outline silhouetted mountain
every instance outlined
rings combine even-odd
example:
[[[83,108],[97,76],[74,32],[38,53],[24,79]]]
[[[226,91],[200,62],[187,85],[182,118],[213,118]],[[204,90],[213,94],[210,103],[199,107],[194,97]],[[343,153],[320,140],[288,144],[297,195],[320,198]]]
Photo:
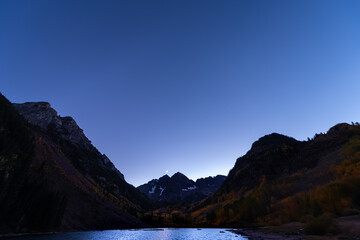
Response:
[[[305,222],[313,218],[329,213],[339,216],[360,214],[360,127],[358,123],[350,125],[345,123],[334,126],[325,134],[317,134],[307,141],[298,141],[293,138],[274,133],[263,137],[256,141],[245,155],[237,159],[234,167],[229,173],[228,177],[220,176],[197,179],[195,183],[179,172],[170,177],[166,175],[136,188],[125,182],[123,174],[116,169],[109,159],[95,148],[72,118],[59,116],[49,103],[34,103],[12,104],[0,94],[0,232],[33,232],[137,227],[146,226],[139,219],[158,226],[232,226],[236,227],[254,224],[279,224],[295,221]],[[150,202],[146,195],[160,205],[158,209],[150,208]]]
[[[114,166],[109,159],[94,147],[71,117],[59,117],[49,103],[42,102],[36,103],[12,104],[0,94],[0,228],[0,232],[36,232],[53,231],[121,228],[146,226],[138,218],[149,205],[149,201],[145,195],[125,181],[123,176]]]
[[[218,175],[214,177],[212,177],[200,178],[196,180],[195,185],[200,192],[206,196],[210,195],[220,188],[221,184],[222,185],[226,178],[227,177],[222,175]]]
[[[195,202],[200,200],[211,194],[217,190],[224,181],[226,177],[221,175],[214,177],[200,178],[195,182],[189,179],[181,173],[177,172],[170,178],[167,174],[158,179],[154,179],[145,184],[138,187],[139,190],[145,194],[151,199],[161,202],[173,203],[180,202]]]
[[[332,213],[337,216],[341,216],[360,212],[360,125],[338,124],[330,129],[326,134],[316,134],[314,138],[307,141],[301,142],[289,137],[274,133],[261,138],[253,144],[249,152],[237,159],[236,163],[221,187],[212,195],[206,199],[194,205],[190,210],[192,224],[206,225],[242,226],[254,223],[279,224],[294,221],[303,221],[327,213]]]

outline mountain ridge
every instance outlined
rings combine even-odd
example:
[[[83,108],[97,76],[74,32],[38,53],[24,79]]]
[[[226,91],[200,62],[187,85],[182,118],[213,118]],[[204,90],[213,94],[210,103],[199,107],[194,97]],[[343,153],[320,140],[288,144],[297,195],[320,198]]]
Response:
[[[82,130],[71,117],[60,117],[50,104],[45,102],[36,103],[12,104],[0,94],[0,188],[0,232],[39,232],[131,228],[150,226],[175,226],[236,227],[270,225],[278,225],[295,221],[304,224],[328,215],[339,217],[360,213],[360,124],[340,123],[306,141],[299,141],[291,137],[276,133],[265,135],[254,142],[246,154],[238,158],[227,176],[220,176],[201,178],[194,181],[179,172],[170,177],[166,175],[135,188],[126,182],[121,172],[117,170],[108,158],[97,150],[86,137]],[[216,187],[206,189],[212,180]]]
[[[298,141],[292,138],[278,134],[269,134],[256,141],[248,152],[237,160],[223,184],[214,194],[203,200],[194,204],[187,210],[193,224],[219,226],[244,226],[264,224],[271,224],[278,225],[293,221],[306,222],[314,218],[331,213],[335,216],[345,216],[351,212],[355,214],[360,210],[360,197],[355,193],[360,192],[359,178],[360,128],[358,123],[351,124],[341,123],[332,127],[325,133],[317,134],[307,141]]]
[[[218,175],[213,177],[200,178],[195,181],[188,178],[183,174],[179,172],[177,172],[170,177],[166,174],[158,179],[153,179],[147,183],[141,185],[137,187],[140,191],[147,195],[149,198],[154,200],[158,202],[163,202],[174,203],[182,201],[189,202],[193,202],[198,201],[207,196],[211,194],[218,189],[225,179],[226,177],[222,175]]]

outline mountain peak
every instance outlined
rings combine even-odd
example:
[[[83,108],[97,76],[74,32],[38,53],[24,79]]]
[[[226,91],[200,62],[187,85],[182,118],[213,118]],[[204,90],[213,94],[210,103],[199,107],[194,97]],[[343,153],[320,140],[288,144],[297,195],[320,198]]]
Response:
[[[56,111],[52,108],[51,107],[50,103],[46,102],[26,102],[24,103],[13,103],[13,105],[18,112],[30,123],[39,127],[46,130],[48,127],[50,123],[54,123],[61,124],[61,121],[59,121],[59,117]]]
[[[21,104],[19,103],[14,103],[13,105],[18,112],[30,123],[39,127],[46,132],[51,131],[54,135],[59,135],[63,138],[71,142],[79,145],[88,149],[92,148],[91,142],[85,135],[83,131],[72,117],[68,116],[64,117],[59,116],[56,111],[51,107],[50,103],[46,102],[26,102]]]
[[[264,136],[260,138],[252,144],[251,151],[257,150],[260,149],[266,149],[273,146],[283,144],[291,144],[299,142],[295,139],[291,137],[286,136],[281,134],[276,133],[272,133]]]
[[[340,123],[338,124],[337,124],[329,129],[328,132],[330,134],[343,132],[347,130],[348,130],[351,125],[350,125],[346,123]]]
[[[217,175],[216,177],[212,177],[200,178],[195,182],[183,174],[178,172],[170,177],[167,175],[162,176],[157,181],[156,179],[149,181],[149,182],[138,187],[139,190],[145,194],[150,198],[162,202],[177,202],[181,201],[190,202],[195,202],[200,200],[211,194],[217,190],[225,180],[226,176]]]
[[[180,178],[178,177],[183,178],[187,178],[185,175],[180,172],[175,172],[177,173],[173,174],[171,178]]]
[[[164,175],[158,179],[160,180],[158,181],[166,179],[170,179],[170,177],[166,174]]]

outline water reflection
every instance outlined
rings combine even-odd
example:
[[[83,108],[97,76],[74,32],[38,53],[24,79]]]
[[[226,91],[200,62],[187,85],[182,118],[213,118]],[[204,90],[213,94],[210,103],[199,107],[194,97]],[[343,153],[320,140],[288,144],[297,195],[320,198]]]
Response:
[[[28,240],[95,240],[132,240],[136,239],[147,240],[196,240],[201,239],[222,240],[243,239],[247,238],[235,234],[224,229],[204,228],[205,229],[185,228],[166,228],[164,229],[150,229],[128,230],[118,230],[96,231],[79,232],[67,233],[59,233],[47,235],[26,237],[17,238],[15,239]]]

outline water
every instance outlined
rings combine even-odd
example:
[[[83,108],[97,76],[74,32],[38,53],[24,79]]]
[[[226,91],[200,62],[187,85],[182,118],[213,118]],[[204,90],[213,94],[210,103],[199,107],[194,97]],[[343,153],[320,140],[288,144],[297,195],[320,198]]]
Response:
[[[118,230],[96,231],[79,232],[67,233],[60,233],[38,236],[31,236],[16,238],[14,239],[29,240],[97,240],[132,240],[136,239],[147,240],[200,240],[206,239],[213,240],[219,240],[248,239],[241,236],[225,230],[226,229],[210,228],[204,228],[200,230],[193,228],[180,228],[176,229],[170,228],[163,228],[161,229],[150,229],[128,230]]]

